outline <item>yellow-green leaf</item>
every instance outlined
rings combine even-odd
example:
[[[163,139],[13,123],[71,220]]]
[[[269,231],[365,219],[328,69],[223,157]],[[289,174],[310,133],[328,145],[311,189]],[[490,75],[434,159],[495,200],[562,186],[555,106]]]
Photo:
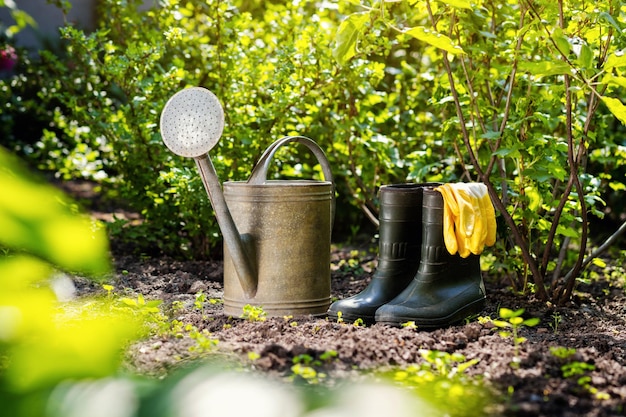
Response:
[[[626,53],[622,53],[621,55],[613,54],[610,55],[607,60],[604,66],[604,70],[609,70],[613,68],[626,66]]]
[[[456,55],[464,54],[465,53],[461,47],[454,44],[450,38],[444,35],[426,28],[418,26],[405,31],[405,33],[415,38],[439,49],[441,49],[449,53]]]
[[[519,62],[518,69],[522,72],[526,72],[530,73],[534,76],[539,78],[547,76],[558,75],[567,75],[571,74],[571,70],[570,66],[566,63],[561,61],[542,61],[538,62]]]
[[[362,30],[365,24],[370,18],[369,12],[361,12],[352,14],[342,21],[338,29],[335,41],[335,46],[332,52],[333,57],[342,65],[349,61],[356,53],[356,44],[359,34]]]
[[[540,319],[535,317],[534,318],[530,318],[523,321],[523,323],[525,326],[532,327],[537,325],[538,323],[539,325]]]
[[[465,0],[441,0],[441,2],[448,5],[456,8],[465,9],[471,9],[471,5],[469,1]]]
[[[614,98],[608,97],[602,97],[602,100],[606,105],[613,115],[625,125],[626,125],[626,106],[619,100]]]
[[[611,75],[613,74],[608,74],[603,77],[602,82],[603,83],[609,85],[615,85],[621,87],[626,88],[626,77],[618,77]]]

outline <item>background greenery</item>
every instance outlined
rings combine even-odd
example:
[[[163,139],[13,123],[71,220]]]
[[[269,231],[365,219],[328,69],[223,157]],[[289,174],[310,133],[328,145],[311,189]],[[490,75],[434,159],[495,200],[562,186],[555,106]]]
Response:
[[[620,2],[482,2],[453,1],[353,2],[163,1],[148,10],[139,10],[140,1],[100,1],[100,27],[90,34],[69,25],[61,29],[63,42],[57,49],[41,51],[34,61],[22,54],[16,72],[1,80],[3,143],[41,169],[64,179],[83,178],[96,181],[108,197],[120,200],[142,215],[142,224],[126,228],[123,220],[109,224],[109,231],[139,252],[200,258],[220,256],[220,233],[193,162],[173,155],[163,146],[158,129],[160,112],[168,98],[183,87],[199,85],[211,89],[223,102],[227,122],[223,137],[210,154],[222,181],[246,179],[262,150],[283,135],[299,134],[311,137],[325,149],[337,180],[339,210],[334,238],[342,240],[371,229],[364,215],[377,213],[376,189],[384,184],[408,181],[481,181],[487,184],[500,221],[498,244],[482,258],[493,275],[507,276],[515,290],[559,302],[567,299],[594,237],[606,237],[623,221],[624,159],[624,107],[618,98],[626,85],[623,24],[625,11]],[[309,156],[296,151],[282,155],[273,175],[312,177],[321,174]]]

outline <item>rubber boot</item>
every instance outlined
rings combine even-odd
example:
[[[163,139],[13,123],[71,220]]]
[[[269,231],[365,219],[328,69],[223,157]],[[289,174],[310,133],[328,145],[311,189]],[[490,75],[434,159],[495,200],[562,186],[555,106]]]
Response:
[[[360,317],[365,323],[374,323],[376,309],[397,296],[411,281],[417,270],[420,258],[421,238],[421,223],[422,191],[425,186],[434,186],[430,184],[398,184],[382,186],[380,190],[379,247],[377,268],[369,284],[363,291],[356,295],[333,303],[328,310],[328,316],[333,319],[337,319],[340,311],[343,320],[352,322]]]
[[[443,234],[443,196],[433,189],[424,189],[423,194],[422,223],[422,237],[421,257],[417,273],[409,285],[395,298],[378,309],[375,315],[376,322],[395,326],[408,322],[414,322],[418,328],[429,329],[444,327],[461,321],[471,315],[481,312],[485,303],[485,290],[480,268],[480,256],[471,254],[468,258],[461,258],[458,254],[450,255],[445,246]]]

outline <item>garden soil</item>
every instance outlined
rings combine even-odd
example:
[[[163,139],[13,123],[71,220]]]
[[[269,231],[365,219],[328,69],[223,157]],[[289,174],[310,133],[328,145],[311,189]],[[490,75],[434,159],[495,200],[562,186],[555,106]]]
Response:
[[[423,361],[420,351],[424,349],[463,354],[467,360],[479,360],[466,373],[481,379],[501,395],[503,405],[498,414],[516,416],[626,416],[626,296],[623,276],[621,285],[601,279],[579,285],[570,304],[557,308],[530,297],[515,295],[507,284],[486,279],[487,303],[481,316],[496,319],[500,308],[525,309],[524,318],[540,318],[540,325],[520,329],[520,335],[527,339],[520,344],[517,354],[511,338],[504,338],[491,322],[477,320],[434,331],[423,331],[407,328],[393,328],[378,324],[365,327],[333,321],[323,317],[281,317],[255,321],[224,315],[221,300],[223,293],[223,267],[221,261],[180,261],[165,257],[151,258],[129,255],[126,248],[118,248],[112,243],[115,273],[111,280],[117,293],[161,300],[164,313],[170,318],[208,332],[210,338],[218,341],[207,356],[226,361],[241,361],[251,368],[278,378],[287,378],[292,372],[293,359],[306,354],[318,360],[325,352],[336,351],[338,356],[332,361],[322,361],[327,381],[354,378],[371,371],[400,368]],[[197,342],[183,332],[177,337],[172,331],[131,345],[126,365],[133,371],[159,378],[204,355],[189,349]],[[333,249],[331,275],[332,298],[340,299],[353,295],[365,288],[377,264],[371,243],[361,247],[338,247]],[[569,362],[586,363],[594,367],[570,378],[563,375],[563,365]],[[560,359],[550,352],[555,347],[574,348],[575,354],[567,359]],[[77,286],[82,292],[105,291],[94,284],[78,279]],[[198,306],[198,294],[206,294],[206,300]],[[520,366],[510,365],[516,357]],[[581,375],[590,377],[580,382]]]

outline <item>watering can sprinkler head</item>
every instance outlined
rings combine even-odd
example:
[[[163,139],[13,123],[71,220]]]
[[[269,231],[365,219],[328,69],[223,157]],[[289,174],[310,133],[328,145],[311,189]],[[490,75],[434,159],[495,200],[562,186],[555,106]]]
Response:
[[[168,100],[161,114],[160,126],[163,142],[175,154],[185,157],[200,158],[207,154],[218,142],[222,134],[224,126],[224,111],[218,98],[209,90],[199,87],[192,87],[178,92]]]
[[[180,156],[194,158],[215,213],[220,228],[222,232],[225,244],[229,250],[243,289],[249,298],[254,297],[257,289],[257,279],[254,265],[245,249],[244,244],[233,220],[224,198],[221,186],[214,167],[207,153],[219,142],[224,126],[224,111],[218,98],[209,90],[199,87],[193,87],[179,91],[168,100],[161,114],[160,127],[163,142],[172,152]]]

